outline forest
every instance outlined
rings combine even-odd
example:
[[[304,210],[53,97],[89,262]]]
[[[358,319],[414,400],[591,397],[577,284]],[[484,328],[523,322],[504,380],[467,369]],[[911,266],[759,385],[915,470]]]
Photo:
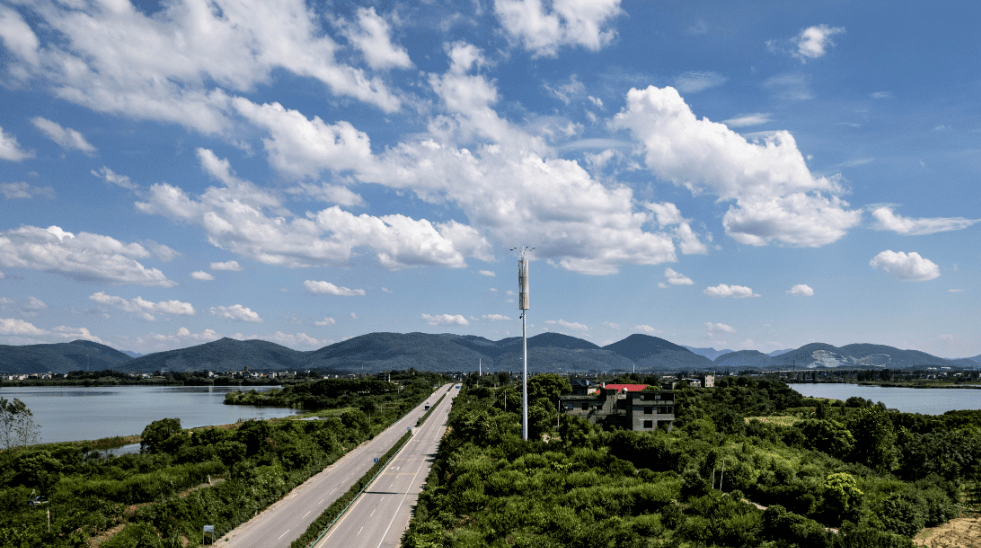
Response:
[[[803,398],[782,382],[750,377],[726,377],[713,388],[681,388],[677,395],[677,420],[673,431],[633,432],[618,424],[595,425],[573,416],[556,416],[555,395],[569,390],[567,379],[554,375],[538,375],[529,380],[529,441],[522,441],[515,387],[492,388],[497,380],[472,375],[451,410],[448,435],[442,443],[403,544],[406,548],[509,546],[542,547],[843,547],[913,547],[911,538],[923,528],[943,523],[978,505],[981,464],[981,411],[958,411],[939,416],[899,413],[858,397],[841,402]]]
[[[34,445],[0,451],[0,546],[15,548],[90,546],[89,539],[98,538],[104,548],[175,548],[198,543],[203,524],[213,525],[219,537],[281,497],[431,396],[434,385],[444,381],[440,375],[419,373],[400,384],[383,391],[355,394],[359,406],[347,405],[348,391],[358,387],[346,385],[331,394],[342,406],[320,420],[251,420],[228,426],[183,429],[178,419],[164,418],[147,425],[140,438],[140,453],[116,456],[105,450],[118,444],[114,440]]]

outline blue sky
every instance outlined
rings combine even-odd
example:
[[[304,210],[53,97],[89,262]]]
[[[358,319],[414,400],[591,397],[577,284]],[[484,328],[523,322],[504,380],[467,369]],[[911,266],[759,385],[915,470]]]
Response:
[[[475,334],[494,339],[520,334],[515,247],[532,246],[530,335],[554,330],[606,345],[634,333],[648,333],[690,346],[772,351],[813,342],[886,344],[954,358],[979,355],[981,125],[978,22],[981,10],[975,2],[735,2],[520,0],[446,2],[160,1],[0,1],[0,345],[88,339],[143,353],[194,345],[225,336],[264,339],[305,351],[373,331]]]

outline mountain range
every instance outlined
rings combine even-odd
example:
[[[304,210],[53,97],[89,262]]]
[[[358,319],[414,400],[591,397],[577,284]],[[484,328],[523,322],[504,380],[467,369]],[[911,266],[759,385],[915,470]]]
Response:
[[[471,371],[480,366],[485,372],[522,370],[522,341],[519,336],[493,341],[482,337],[465,335],[412,333],[370,333],[311,351],[300,351],[262,340],[239,340],[226,338],[195,346],[134,357],[102,344],[80,340],[69,343],[16,346],[0,345],[0,373],[14,374],[113,369],[137,373],[161,371],[236,370],[290,370],[319,368],[342,372],[374,372],[414,368],[423,371]],[[752,350],[735,351],[685,347],[657,337],[637,333],[603,347],[579,338],[551,332],[528,338],[529,372],[571,372],[712,370],[862,367],[895,369],[925,366],[981,367],[981,356],[950,360],[917,351],[872,344],[854,344],[838,347],[822,343],[813,343],[774,355]]]

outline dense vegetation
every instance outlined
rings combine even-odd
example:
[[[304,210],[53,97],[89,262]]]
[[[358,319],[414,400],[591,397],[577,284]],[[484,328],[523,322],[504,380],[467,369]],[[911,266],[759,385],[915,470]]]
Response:
[[[712,389],[683,388],[678,394],[677,427],[671,432],[634,432],[613,426],[601,427],[567,415],[555,429],[554,390],[567,382],[553,375],[539,375],[529,381],[531,441],[521,441],[515,388],[492,389],[471,377],[449,416],[451,432],[442,444],[403,546],[413,548],[450,546],[675,547],[718,546],[745,547],[912,547],[911,537],[923,527],[942,523],[958,515],[964,492],[975,497],[981,461],[981,412],[953,412],[937,417],[892,412],[858,397],[837,404],[805,399],[780,382],[747,378],[724,378]]]
[[[392,396],[388,406],[374,400],[371,418],[359,407],[349,407],[322,420],[248,421],[230,428],[209,427],[192,431],[182,429],[178,419],[161,419],[148,425],[141,436],[141,454],[107,455],[97,443],[66,443],[26,447],[0,452],[0,546],[15,548],[86,546],[87,539],[120,525],[126,526],[101,546],[111,548],[183,546],[186,539],[199,539],[203,524],[214,525],[218,537],[243,522],[334,461],[431,395],[434,378],[420,374],[384,396],[362,396],[358,399]],[[26,503],[40,494],[51,501],[34,507]],[[344,400],[347,394],[338,392],[336,400]],[[46,510],[50,510],[50,531],[47,524]]]

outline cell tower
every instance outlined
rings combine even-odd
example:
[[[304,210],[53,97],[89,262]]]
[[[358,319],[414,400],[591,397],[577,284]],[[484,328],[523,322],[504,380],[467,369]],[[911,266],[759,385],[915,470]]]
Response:
[[[527,257],[534,248],[524,247],[520,249],[519,258],[519,295],[518,304],[521,311],[522,327],[523,349],[523,373],[522,406],[522,433],[524,441],[528,439],[528,404],[527,381],[528,374],[527,367],[527,340],[526,317],[529,306],[529,262]],[[512,251],[517,251],[517,248],[513,248]]]

